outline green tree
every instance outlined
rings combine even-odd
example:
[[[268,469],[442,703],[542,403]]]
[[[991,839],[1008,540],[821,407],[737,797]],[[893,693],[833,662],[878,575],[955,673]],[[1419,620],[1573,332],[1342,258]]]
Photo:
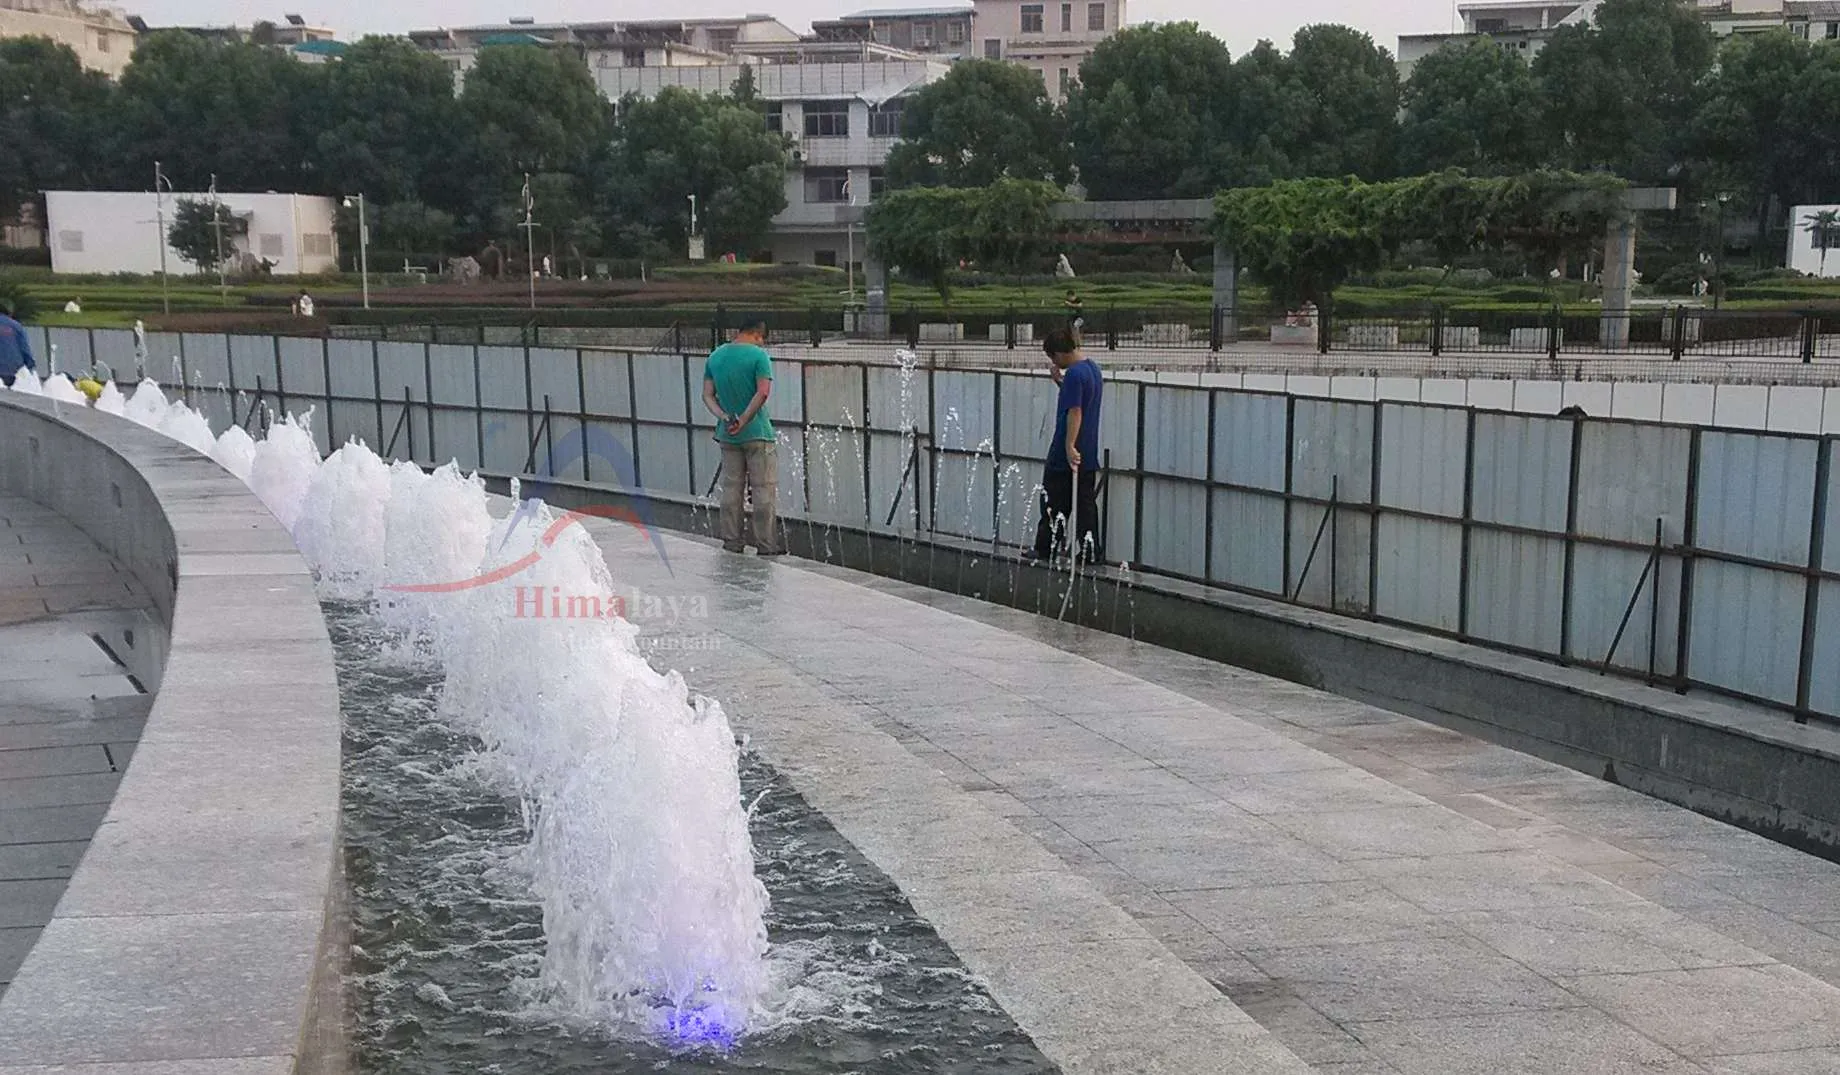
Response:
[[[1093,198],[1110,199],[1205,196],[1233,181],[1238,147],[1227,140],[1235,119],[1237,79],[1230,52],[1221,41],[1190,22],[1127,27],[1098,45],[1080,69],[1080,80],[1068,98],[1067,113],[1074,158],[1083,184]]]
[[[888,265],[934,286],[944,302],[950,300],[950,272],[961,261],[975,261],[993,268],[1019,268],[1040,254],[1053,225],[1052,208],[1065,197],[1059,188],[1046,182],[1005,178],[981,188],[914,187],[889,192],[870,206],[865,224],[871,251]]]
[[[49,189],[89,189],[107,180],[109,152],[101,145],[113,86],[102,74],[84,71],[70,47],[41,38],[17,38],[0,41],[0,144],[8,147],[0,157],[0,211],[7,215],[23,202]]]
[[[381,205],[423,203],[451,211],[463,210],[467,163],[462,157],[464,126],[451,72],[442,59],[418,48],[405,39],[368,37],[350,47],[337,62],[327,65],[323,89],[314,109],[317,132],[315,143],[318,170],[339,193],[362,192]]]
[[[149,186],[156,160],[178,188],[203,189],[215,174],[222,190],[320,191],[325,178],[314,168],[315,140],[308,129],[326,68],[298,63],[282,51],[249,44],[214,41],[181,31],[164,31],[142,39],[119,85],[115,118],[122,165],[135,190]]]
[[[1713,33],[1691,7],[1674,0],[1603,0],[1593,23],[1561,27],[1532,64],[1541,95],[1542,108],[1557,160],[1578,171],[1606,170],[1635,181],[1667,181],[1683,161],[1698,108],[1701,84],[1712,67],[1715,53]]]
[[[1828,249],[1840,244],[1840,210],[1827,209],[1808,214],[1800,224],[1811,235],[1815,246],[1820,252],[1820,275],[1824,276]]]
[[[487,46],[466,77],[459,104],[470,138],[470,199],[475,220],[488,228],[522,212],[519,196],[526,174],[556,173],[587,181],[609,138],[612,115],[581,56],[569,50],[521,44]]]
[[[746,251],[754,248],[786,201],[786,173],[791,145],[783,135],[768,130],[763,113],[729,97],[699,94],[669,86],[649,100],[630,97],[620,103],[620,117],[594,190],[603,234],[621,243],[682,251],[688,234],[688,196],[696,195],[699,223],[713,251]]]
[[[1018,64],[976,59],[957,62],[945,77],[926,86],[906,101],[901,142],[894,147],[886,164],[888,186],[985,186],[1002,177],[1064,182],[1070,177],[1071,168],[1065,123],[1039,76]]]
[[[1320,24],[1298,29],[1288,61],[1288,75],[1299,97],[1308,102],[1302,121],[1286,131],[1289,156],[1298,174],[1330,177],[1353,175],[1372,180],[1392,174],[1399,102],[1398,74],[1392,56],[1365,33],[1342,25]]]
[[[1840,186],[1840,48],[1830,45],[1815,46],[1782,30],[1764,34],[1735,36],[1720,50],[1718,67],[1707,81],[1704,102],[1695,121],[1696,146],[1705,173],[1696,184],[1703,197],[1724,189],[1747,191],[1765,211],[1772,196],[1781,207],[1823,201]]]
[[[1399,148],[1399,169],[1406,174],[1424,174],[1457,167],[1475,175],[1500,175],[1529,170],[1543,163],[1542,132],[1531,69],[1518,53],[1486,39],[1446,46],[1417,62],[1404,88]]]
[[[452,214],[417,201],[387,202],[375,208],[375,245],[401,254],[406,262],[418,255],[445,255],[454,243],[455,220]]]
[[[248,219],[235,214],[221,202],[182,198],[176,202],[173,222],[169,225],[168,244],[181,258],[197,267],[201,273],[218,269],[220,252],[227,262],[235,253],[234,241],[247,235]]]

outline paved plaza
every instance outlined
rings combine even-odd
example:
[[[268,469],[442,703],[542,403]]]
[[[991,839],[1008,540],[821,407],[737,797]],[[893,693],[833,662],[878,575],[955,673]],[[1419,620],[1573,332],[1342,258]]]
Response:
[[[45,924],[105,812],[137,742],[152,700],[103,645],[113,635],[149,622],[147,597],[136,582],[74,525],[29,501],[0,494],[0,991],[4,989]]]
[[[893,878],[1052,1056],[1071,1025],[1110,1011],[1119,1071],[1184,1070],[1142,994],[1184,994],[1182,974],[1146,955],[1145,933],[1269,1034],[1241,1033],[1248,1048],[1283,1050],[1322,1074],[1827,1075],[1840,1070],[1840,867],[1597,779],[1402,716],[1284,682],[1021,613],[834,568],[729,556],[697,541],[664,536],[668,570],[645,534],[613,524],[592,524],[618,582],[652,594],[708,597],[709,617],[639,622],[693,687],[721,699],[740,729]],[[1293,1070],[1268,1051],[1256,1062],[1194,1066],[1197,1071]],[[950,800],[909,801],[930,777],[950,786]],[[1032,990],[1089,994],[1089,1008]],[[1091,892],[1125,914],[1110,918],[1090,905]],[[1034,952],[1039,976],[1009,975]]]

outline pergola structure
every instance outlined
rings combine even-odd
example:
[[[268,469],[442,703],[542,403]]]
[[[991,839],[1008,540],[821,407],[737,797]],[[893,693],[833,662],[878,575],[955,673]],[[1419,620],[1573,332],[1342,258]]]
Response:
[[[1213,304],[1231,317],[1238,304],[1238,259],[1233,248],[1213,233],[1214,203],[1210,198],[1130,201],[1068,201],[1053,207],[1054,219],[1073,225],[1107,225],[1111,230],[1105,241],[1171,243],[1209,241],[1214,243]],[[1624,194],[1621,210],[1608,225],[1604,245],[1603,308],[1610,316],[1603,317],[1600,330],[1605,347],[1627,347],[1630,327],[1629,311],[1633,293],[1637,214],[1647,211],[1667,211],[1676,208],[1677,191],[1673,188],[1629,188]],[[872,259],[866,263],[870,318],[886,317],[886,268]],[[839,215],[860,226],[867,215],[863,207],[845,207]],[[1064,238],[1092,240],[1091,233],[1069,231]]]

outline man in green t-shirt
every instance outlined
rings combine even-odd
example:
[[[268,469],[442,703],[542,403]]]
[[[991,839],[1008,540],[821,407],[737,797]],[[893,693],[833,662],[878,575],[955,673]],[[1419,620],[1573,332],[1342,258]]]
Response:
[[[772,388],[771,358],[764,346],[768,330],[763,316],[744,317],[734,340],[713,350],[706,363],[703,402],[717,420],[716,439],[721,445],[723,482],[720,529],[725,550],[744,553],[744,492],[752,497],[752,543],[760,556],[778,556],[784,552],[777,524],[777,464],[775,435],[766,407]]]

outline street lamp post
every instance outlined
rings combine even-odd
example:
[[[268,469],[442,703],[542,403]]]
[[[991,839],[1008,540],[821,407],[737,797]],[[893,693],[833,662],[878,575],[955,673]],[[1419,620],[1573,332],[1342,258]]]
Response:
[[[535,259],[534,236],[535,223],[533,218],[534,200],[529,173],[525,173],[525,179],[522,196],[526,218],[521,226],[526,232],[526,239],[529,281],[529,306],[533,311],[536,307],[535,296],[535,288],[537,264]]]
[[[212,226],[214,232],[216,261],[220,280],[220,297],[223,305],[228,306],[227,279],[223,245],[223,220],[224,208],[218,196],[217,178],[214,173],[211,178],[209,193],[211,198]]]
[[[845,179],[844,192],[846,196],[846,202],[852,212],[846,213],[846,238],[847,242],[846,259],[846,282],[848,295],[847,304],[853,308],[855,303],[854,280],[854,230],[853,209],[855,205],[853,179]]]
[[[1725,215],[1726,209],[1733,196],[1731,192],[1722,191],[1717,194],[1716,199],[1718,205],[1717,230],[1715,251],[1714,311],[1720,310],[1724,288],[1723,269],[1726,237],[1725,232]]]
[[[345,206],[349,208],[355,206],[358,212],[361,282],[363,309],[371,309],[371,301],[368,272],[368,229],[364,195],[360,193],[353,197],[347,197],[344,201]]]
[[[164,195],[172,190],[172,184],[165,176],[160,162],[156,161],[154,166],[156,201],[156,225],[158,229],[158,249],[159,249],[163,312],[170,316],[170,302],[167,257],[167,238],[164,214]]]

